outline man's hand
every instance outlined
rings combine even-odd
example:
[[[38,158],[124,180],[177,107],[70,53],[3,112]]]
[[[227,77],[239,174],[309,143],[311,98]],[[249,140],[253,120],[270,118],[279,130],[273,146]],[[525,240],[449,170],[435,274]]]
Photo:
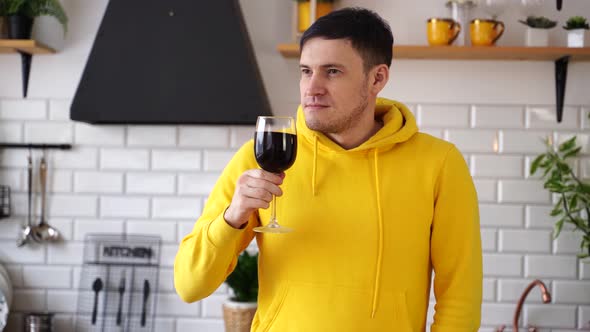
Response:
[[[253,212],[260,208],[264,209],[268,208],[273,198],[273,195],[282,196],[282,191],[278,186],[283,183],[284,173],[278,174],[271,173],[260,169],[252,169],[246,171],[239,177],[233,197],[229,207],[225,210],[224,217],[225,221],[231,226],[239,229],[246,223]]]

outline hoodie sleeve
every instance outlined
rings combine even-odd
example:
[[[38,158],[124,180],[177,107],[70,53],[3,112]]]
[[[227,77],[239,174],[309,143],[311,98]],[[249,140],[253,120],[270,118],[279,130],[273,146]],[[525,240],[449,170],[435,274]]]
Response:
[[[440,172],[435,189],[435,205],[431,239],[431,258],[435,274],[434,281],[434,292],[436,299],[434,321],[431,327],[432,332],[476,332],[480,325],[482,294],[482,258],[478,203],[476,191],[466,163],[462,155],[453,145],[448,152]]]
[[[243,146],[234,156],[222,173],[210,194],[202,214],[195,224],[191,233],[184,237],[180,244],[174,263],[174,282],[176,291],[184,302],[193,302],[205,298],[214,292],[225,280],[235,267],[238,255],[247,247],[254,237],[253,229],[258,223],[257,213],[253,214],[249,220],[246,227],[242,229],[236,229],[227,224],[223,216],[232,199],[236,181],[245,170],[257,167],[253,154],[253,144],[251,140]]]

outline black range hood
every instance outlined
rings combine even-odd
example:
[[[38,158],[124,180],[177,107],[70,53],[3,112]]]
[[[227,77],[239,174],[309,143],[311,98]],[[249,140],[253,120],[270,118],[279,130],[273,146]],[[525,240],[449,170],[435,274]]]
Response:
[[[193,0],[111,0],[108,4],[71,106],[71,120],[100,124],[254,124],[258,115],[270,115],[271,111],[238,0],[197,1]]]

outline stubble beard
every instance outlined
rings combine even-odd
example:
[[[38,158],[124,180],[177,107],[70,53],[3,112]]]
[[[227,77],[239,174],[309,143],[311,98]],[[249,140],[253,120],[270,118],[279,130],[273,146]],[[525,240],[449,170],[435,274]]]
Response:
[[[306,124],[308,128],[326,134],[339,134],[348,130],[356,125],[368,106],[368,94],[362,87],[360,90],[360,101],[346,117],[337,118],[331,121],[321,120],[316,118],[314,119],[310,117],[306,119]],[[338,111],[332,110],[333,113]]]

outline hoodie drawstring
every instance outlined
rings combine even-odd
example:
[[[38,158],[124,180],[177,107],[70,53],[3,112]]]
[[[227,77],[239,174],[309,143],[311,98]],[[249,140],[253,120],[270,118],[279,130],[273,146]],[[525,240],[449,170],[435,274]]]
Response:
[[[372,304],[371,318],[374,318],[376,311],[377,307],[377,303],[380,290],[381,272],[383,256],[383,222],[381,204],[381,200],[379,186],[380,183],[379,179],[378,166],[378,153],[377,149],[374,149],[374,166],[375,184],[377,200],[378,224],[378,250],[376,268],[375,281]]]
[[[312,192],[313,196],[316,196],[316,183],[317,163],[317,157],[318,143],[318,139],[317,135],[314,135],[314,148],[313,161],[312,180]]]

